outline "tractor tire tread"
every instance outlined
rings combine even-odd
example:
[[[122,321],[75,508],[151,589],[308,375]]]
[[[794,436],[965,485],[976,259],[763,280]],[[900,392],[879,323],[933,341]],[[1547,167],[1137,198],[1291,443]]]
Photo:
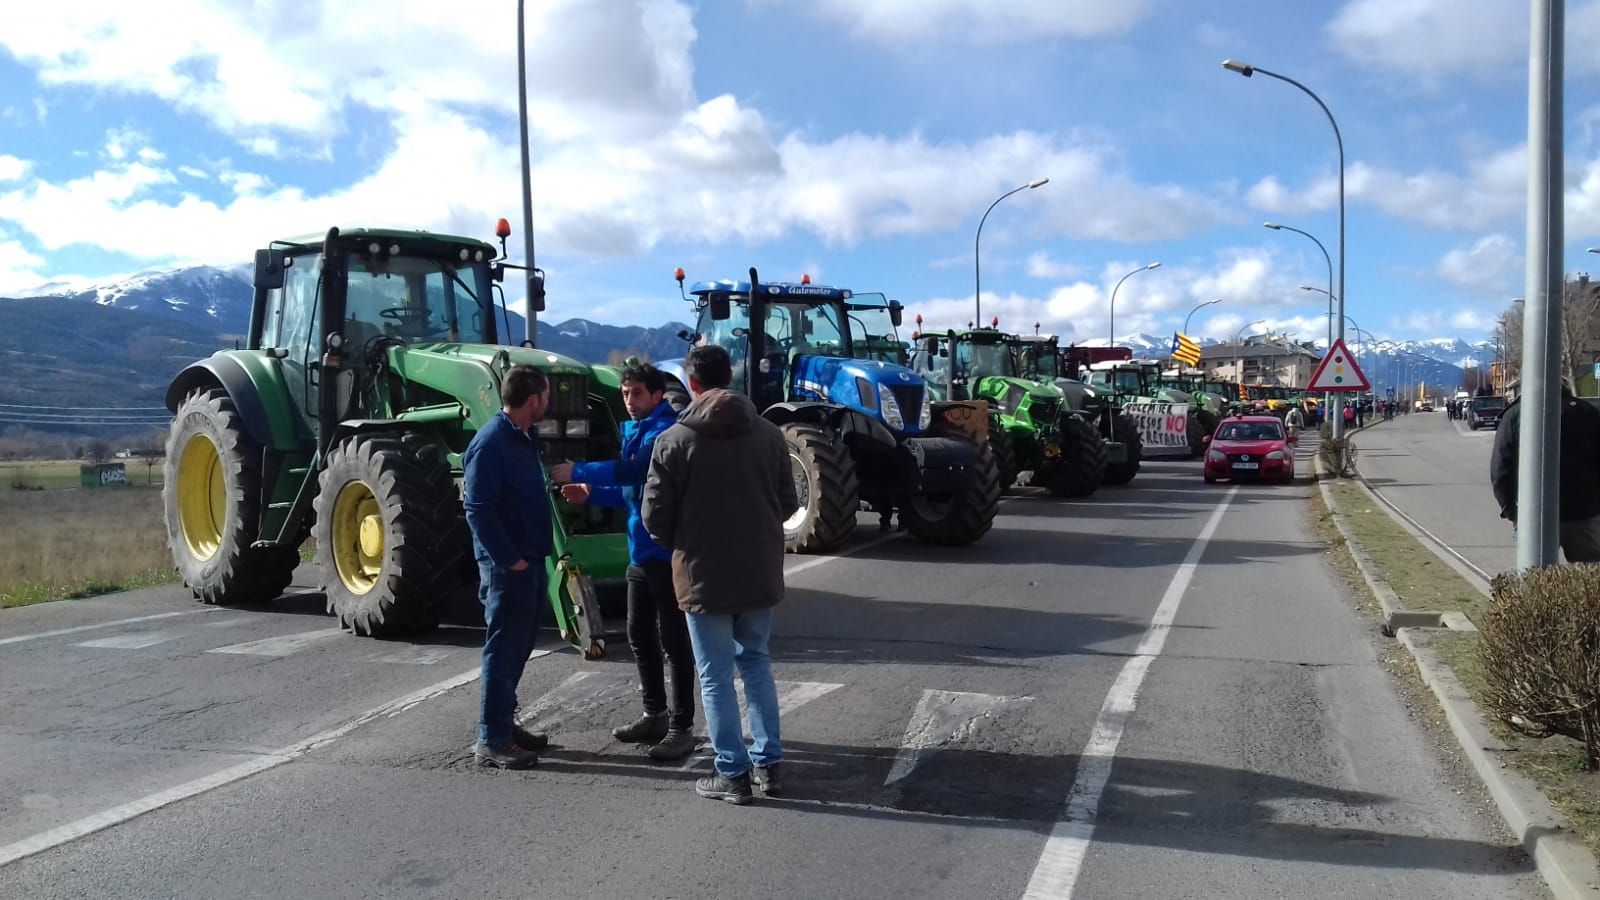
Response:
[[[853,532],[859,507],[859,483],[853,459],[844,443],[832,429],[806,422],[789,422],[780,427],[790,448],[798,452],[805,467],[815,475],[812,491],[816,502],[816,513],[804,520],[795,535],[786,535],[789,552],[806,554],[828,552],[846,541]]]
[[[917,511],[915,498],[908,500],[901,509],[901,519],[911,534],[922,542],[935,545],[954,546],[971,544],[989,531],[999,510],[1000,493],[1000,476],[997,462],[990,446],[986,443],[978,448],[978,453],[969,471],[969,477],[962,490],[952,498],[945,514],[937,519],[925,518]]]
[[[1048,488],[1054,496],[1068,498],[1084,498],[1092,495],[1105,480],[1108,462],[1106,446],[1097,429],[1090,423],[1076,416],[1063,417],[1061,424],[1062,444],[1062,458],[1054,470]]]

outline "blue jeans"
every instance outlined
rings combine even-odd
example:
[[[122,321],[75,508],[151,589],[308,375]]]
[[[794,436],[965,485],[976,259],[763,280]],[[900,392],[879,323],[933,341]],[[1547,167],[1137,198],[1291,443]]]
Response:
[[[511,742],[517,702],[517,689],[536,640],[540,610],[546,602],[546,571],[542,560],[534,560],[526,570],[517,572],[480,562],[480,599],[485,609],[486,631],[482,657],[481,704],[478,742],[498,747]]]
[[[752,764],[764,767],[777,763],[782,757],[777,694],[768,652],[773,613],[770,609],[734,615],[686,614],[688,628],[694,652],[708,732],[715,751],[715,769],[731,779],[749,771]],[[752,744],[746,749],[734,681],[735,665],[744,683]]]

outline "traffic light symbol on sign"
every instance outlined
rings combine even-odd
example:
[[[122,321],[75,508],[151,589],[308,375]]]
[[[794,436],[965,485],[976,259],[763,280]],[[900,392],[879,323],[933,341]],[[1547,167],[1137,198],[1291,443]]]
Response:
[[[1307,389],[1314,391],[1364,391],[1370,389],[1370,384],[1341,340],[1336,341],[1315,372]]]

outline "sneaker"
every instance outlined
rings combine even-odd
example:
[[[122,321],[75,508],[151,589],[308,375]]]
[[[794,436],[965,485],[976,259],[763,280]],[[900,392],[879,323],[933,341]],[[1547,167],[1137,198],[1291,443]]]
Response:
[[[531,732],[519,725],[513,725],[513,742],[524,751],[537,751],[547,749],[550,742],[547,734],[540,732]]]
[[[645,714],[630,724],[615,728],[612,732],[614,738],[625,743],[634,743],[655,744],[665,738],[669,730],[668,716],[664,713],[654,715]]]
[[[538,755],[521,748],[512,741],[499,746],[490,746],[481,742],[474,747],[474,756],[481,767],[501,768],[512,770],[520,770],[534,767],[538,762]]]
[[[696,781],[696,794],[705,798],[722,800],[735,805],[746,805],[751,803],[753,798],[750,773],[747,772],[731,779],[718,773],[711,776],[701,778]]]
[[[692,733],[684,730],[670,729],[664,738],[649,749],[648,754],[652,760],[663,762],[681,759],[689,755],[694,750],[696,743]]]
[[[768,766],[753,766],[751,774],[751,779],[755,788],[760,790],[764,794],[768,796],[777,796],[781,790],[781,785],[778,762]]]

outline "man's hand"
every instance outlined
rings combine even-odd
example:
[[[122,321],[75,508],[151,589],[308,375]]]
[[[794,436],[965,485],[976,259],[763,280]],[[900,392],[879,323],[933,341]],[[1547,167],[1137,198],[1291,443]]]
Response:
[[[519,572],[527,570],[529,568],[529,564],[524,558],[508,568],[508,571],[515,572]]]
[[[567,502],[573,504],[583,504],[587,502],[590,495],[590,487],[586,484],[571,483],[562,485],[561,490],[562,498]]]
[[[572,482],[572,474],[575,465],[570,459],[554,466],[551,471],[552,477],[557,484],[566,484]]]

